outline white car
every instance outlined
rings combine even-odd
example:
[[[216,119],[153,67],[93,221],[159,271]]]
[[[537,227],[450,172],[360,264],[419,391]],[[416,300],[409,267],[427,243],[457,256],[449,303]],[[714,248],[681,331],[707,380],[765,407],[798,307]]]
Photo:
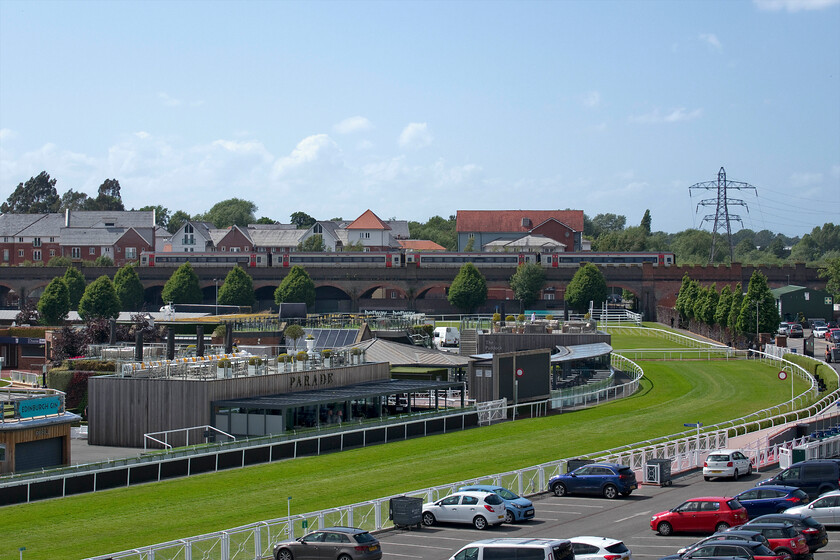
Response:
[[[739,476],[752,474],[753,466],[751,461],[741,450],[731,449],[723,449],[711,452],[704,463],[703,470],[704,479],[708,481],[713,477],[729,477],[737,481]]]
[[[828,526],[835,525],[840,525],[840,490],[835,490],[824,493],[809,504],[793,507],[784,511],[785,514],[804,514],[809,515],[821,523]]]
[[[829,330],[827,325],[821,325],[815,326],[812,330],[812,334],[817,338],[824,339],[826,333]]]
[[[433,503],[424,504],[422,510],[422,520],[425,525],[430,526],[436,523],[464,523],[471,524],[477,529],[482,530],[489,526],[501,524],[505,519],[505,506],[503,500],[494,493],[470,491],[454,493]]]
[[[790,330],[790,325],[785,322],[781,322],[779,326],[777,331],[779,335],[788,335]]]
[[[580,536],[570,538],[574,552],[575,560],[631,560],[632,556],[631,552],[622,541],[610,538],[595,536]]]

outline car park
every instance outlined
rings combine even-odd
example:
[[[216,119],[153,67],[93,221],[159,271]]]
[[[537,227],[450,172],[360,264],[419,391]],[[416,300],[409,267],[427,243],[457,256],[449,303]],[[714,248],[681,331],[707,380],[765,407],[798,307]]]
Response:
[[[790,325],[788,334],[789,338],[804,338],[804,331],[801,325],[794,323]]]
[[[629,496],[638,486],[634,472],[627,466],[614,463],[592,463],[578,468],[571,472],[554,476],[548,481],[548,489],[558,497],[574,493],[601,495],[606,498],[613,499],[620,495]]]
[[[276,544],[273,549],[274,560],[290,560],[307,558],[353,560],[378,560],[382,558],[382,551],[378,539],[365,530],[349,527],[333,527],[314,531],[296,540]]]
[[[489,485],[469,485],[459,488],[459,491],[468,491],[487,492],[494,493],[502,499],[505,507],[505,522],[510,523],[532,519],[535,514],[534,506],[532,501],[520,496],[509,490],[501,486]]]
[[[812,553],[828,544],[828,536],[824,525],[809,515],[805,514],[798,514],[783,513],[779,514],[770,514],[758,517],[741,527],[743,529],[748,529],[752,523],[778,522],[787,523],[791,525],[802,533]]]
[[[689,550],[685,553],[666,556],[660,560],[680,560],[722,558],[734,558],[756,560],[783,560],[782,556],[775,554],[771,549],[761,542],[730,540],[716,540],[707,542]]]
[[[429,526],[439,523],[463,523],[472,524],[476,529],[483,530],[489,526],[501,524],[505,519],[505,509],[503,500],[496,493],[480,492],[456,492],[435,502],[424,504],[422,510],[422,521],[424,525]]]
[[[722,540],[752,541],[764,543],[769,549],[769,544],[761,532],[738,527],[731,528],[721,532],[717,532],[688,546],[682,548],[677,551],[678,554],[682,554],[709,541]]]
[[[574,552],[575,560],[631,560],[633,554],[622,541],[610,538],[597,536],[581,536],[570,538]]]
[[[736,481],[742,475],[751,475],[753,469],[752,462],[741,450],[733,449],[723,449],[712,452],[708,455],[703,467],[703,477],[707,481],[714,477],[729,477]]]
[[[803,534],[791,525],[786,523],[755,523],[749,526],[754,530],[761,532],[768,542],[768,547],[777,554],[788,560],[810,560],[811,553]]]
[[[828,492],[818,497],[811,503],[790,508],[784,513],[803,514],[807,514],[824,525],[829,526],[835,526],[840,525],[840,491],[837,490]]]
[[[545,538],[496,538],[476,541],[465,546],[448,559],[450,560],[577,560],[570,541],[565,539]]]
[[[808,503],[809,499],[808,494],[796,487],[790,486],[782,486],[767,485],[756,487],[737,494],[735,498],[746,508],[750,519],[766,514],[783,512],[787,509]]]
[[[650,526],[652,530],[657,531],[660,535],[667,536],[675,532],[721,532],[731,527],[743,524],[748,521],[747,511],[736,499],[724,497],[701,497],[689,499],[673,509],[655,514],[651,517]]]
[[[758,485],[781,485],[798,487],[808,494],[809,498],[813,499],[826,492],[833,490],[837,490],[840,485],[840,460],[824,459],[814,459],[795,463],[771,478],[758,483]]]

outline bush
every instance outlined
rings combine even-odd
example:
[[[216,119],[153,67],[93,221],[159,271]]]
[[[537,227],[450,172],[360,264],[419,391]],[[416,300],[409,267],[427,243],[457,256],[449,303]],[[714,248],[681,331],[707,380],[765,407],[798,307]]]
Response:
[[[354,355],[360,355],[361,353],[361,349],[357,347],[353,347],[351,350],[351,354]]]
[[[498,313],[494,313],[492,317],[492,320],[495,324],[495,322],[499,322],[501,319],[501,315]]]
[[[67,363],[70,369],[74,371],[103,372],[114,373],[116,370],[116,364],[112,361],[104,361],[88,359],[78,359],[74,360],[67,360]]]
[[[228,359],[222,359],[217,362],[217,367],[222,368],[230,368],[231,366],[231,361]]]
[[[215,338],[224,338],[226,333],[226,325],[224,324],[219,324],[213,331],[211,336]]]
[[[333,351],[329,349],[325,349],[321,351],[322,357],[329,359],[331,356],[332,352]]]
[[[508,315],[505,317],[505,321],[507,322],[511,322],[514,321],[514,316],[512,315]]]
[[[521,323],[525,321],[525,315],[523,314],[519,314],[517,317],[517,321]]]
[[[305,351],[299,351],[296,355],[296,360],[300,362],[305,362],[308,358],[308,353]]]
[[[279,363],[287,363],[291,362],[291,358],[292,357],[287,354],[284,353],[277,356],[276,361]]]
[[[253,357],[249,357],[248,364],[254,366],[258,365],[262,365],[262,359],[258,357],[252,356]]]
[[[549,314],[545,316],[545,319],[548,321],[552,321],[554,320],[554,316],[550,314]]]

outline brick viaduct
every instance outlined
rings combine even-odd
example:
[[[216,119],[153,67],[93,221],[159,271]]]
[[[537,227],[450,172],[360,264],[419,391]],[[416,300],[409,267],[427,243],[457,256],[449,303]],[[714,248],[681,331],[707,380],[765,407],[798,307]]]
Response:
[[[309,272],[316,285],[318,301],[331,303],[325,311],[356,311],[360,309],[411,309],[433,313],[454,313],[443,295],[459,269],[377,268],[310,268]],[[705,286],[716,282],[718,289],[741,282],[745,289],[754,270],[758,269],[767,276],[771,288],[793,284],[815,289],[825,287],[825,281],[819,278],[815,268],[808,268],[801,264],[786,266],[743,266],[737,263],[730,266],[688,266],[658,267],[648,264],[641,266],[601,266],[609,287],[629,290],[635,294],[646,317],[654,318],[657,305],[672,306],[685,273]],[[63,275],[65,268],[35,267],[1,267],[0,272],[0,305],[8,305],[15,298],[11,295],[37,297],[53,277]],[[273,293],[289,270],[280,268],[250,268],[246,271],[252,276],[258,301],[266,308],[273,301]],[[505,309],[505,298],[512,299],[508,283],[513,270],[507,268],[482,269],[489,288],[498,299],[490,299],[482,311],[492,311],[498,306]],[[146,290],[146,297],[153,307],[161,304],[160,293],[173,268],[137,268],[138,274]],[[563,292],[577,269],[573,267],[546,269],[546,288],[553,288],[557,300],[540,302],[548,309],[562,307]],[[207,303],[214,303],[216,284],[221,285],[229,269],[219,267],[195,268]],[[103,274],[113,277],[118,268],[100,268],[86,267],[81,269],[88,282]],[[518,311],[518,302],[509,301],[506,311],[512,313]]]

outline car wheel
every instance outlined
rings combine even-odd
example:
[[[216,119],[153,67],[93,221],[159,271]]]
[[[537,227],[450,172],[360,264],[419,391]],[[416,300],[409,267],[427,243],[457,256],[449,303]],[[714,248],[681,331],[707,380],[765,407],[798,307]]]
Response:
[[[719,522],[715,527],[715,532],[723,532],[727,530],[730,526],[727,523],[723,522]]]
[[[291,552],[287,549],[282,549],[277,552],[275,556],[276,560],[293,560],[293,556]]]
[[[482,516],[476,516],[473,520],[473,526],[478,530],[484,530],[488,525],[487,520]]]
[[[556,483],[552,488],[552,490],[555,496],[560,497],[564,496],[567,494],[567,490],[565,486],[561,483]]]
[[[732,477],[733,481],[737,481],[739,478],[739,473],[737,469],[735,469]]]
[[[668,536],[673,533],[673,529],[671,524],[667,522],[662,522],[657,525],[657,530],[660,535],[664,536]]]
[[[618,496],[618,492],[616,486],[609,484],[604,487],[603,492],[603,496],[608,499],[614,499]]]
[[[711,477],[708,476],[704,476],[704,480],[707,481],[707,482],[711,480]]]
[[[422,516],[422,520],[424,525],[428,526],[432,526],[435,522],[436,520],[434,515],[428,512],[424,512]]]
[[[511,524],[515,522],[515,517],[513,513],[509,510],[506,510],[505,515],[505,523],[511,523]]]
[[[778,549],[773,552],[778,556],[779,556],[784,560],[792,560],[793,556],[791,552],[785,549]]]
[[[752,474],[753,470],[752,465],[751,463],[748,467],[747,472],[747,476],[753,475]]]

